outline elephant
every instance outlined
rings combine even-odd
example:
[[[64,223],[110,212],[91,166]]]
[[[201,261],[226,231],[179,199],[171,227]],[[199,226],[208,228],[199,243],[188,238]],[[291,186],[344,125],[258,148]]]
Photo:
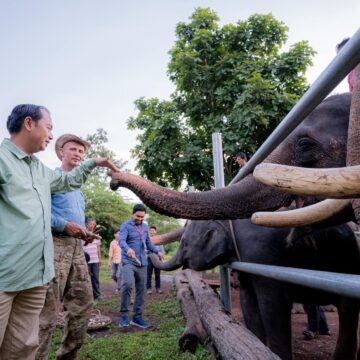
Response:
[[[253,231],[243,229],[254,229],[248,220],[240,220],[248,218],[256,211],[273,211],[290,205],[294,199],[300,207],[303,199],[298,196],[278,190],[257,182],[252,173],[237,183],[224,188],[205,192],[183,193],[164,188],[142,178],[128,173],[117,172],[112,175],[110,186],[113,191],[121,186],[130,189],[147,205],[155,211],[165,215],[192,220],[213,220],[206,222],[190,222],[183,236],[179,251],[184,254],[179,265],[179,255],[172,260],[172,266],[196,267],[196,262],[203,257],[204,269],[227,262],[233,250],[230,241],[214,242],[213,237],[220,237],[226,227],[221,220],[234,219],[237,234]],[[341,167],[346,165],[347,144],[351,94],[347,93],[328,97],[310,113],[296,129],[265,159],[264,163],[289,165],[302,167],[319,168]],[[253,325],[245,319],[259,338],[267,341],[275,353],[282,353],[281,357],[287,359],[291,358],[291,342],[290,331],[286,330],[283,340],[280,329],[276,332],[279,337],[275,338],[266,326],[271,323],[267,317],[272,314],[262,314],[262,302],[271,305],[281,313],[288,313],[291,301],[297,297],[283,296],[286,301],[283,310],[276,305],[282,290],[291,288],[293,293],[296,287],[249,275],[241,275],[242,284],[243,302],[248,302],[249,313],[256,313],[264,315],[266,321],[262,323],[259,315]],[[358,301],[340,297],[336,299],[332,295],[331,302],[338,303],[340,330],[335,355],[335,359],[354,359],[357,346]],[[252,241],[246,241],[249,246],[242,249],[242,260],[251,262],[272,263],[273,259],[267,257],[272,250],[268,248],[264,255],[262,248],[269,243],[276,245],[274,234],[279,234],[279,242],[283,244],[289,233],[289,229],[274,229],[266,236],[258,229],[258,236],[249,234]],[[289,316],[284,316],[282,328],[289,329]],[[208,259],[204,257],[204,242],[212,255]],[[343,243],[336,245],[335,259],[343,248]],[[277,294],[275,303],[271,302],[272,297],[266,295],[273,292]],[[349,256],[358,255],[358,249],[354,248],[353,252],[348,252]],[[295,248],[299,253],[299,259],[305,260],[300,248]],[[286,257],[280,259],[276,265],[286,264]],[[274,328],[279,326],[275,312]],[[286,344],[286,349],[282,348],[279,344]],[[188,242],[186,235],[193,233],[189,238]],[[351,264],[359,264],[359,259]],[[269,232],[268,228],[264,228],[264,232]],[[194,236],[203,233],[203,237]],[[195,231],[198,226],[202,231]],[[344,264],[348,262],[345,255]],[[222,239],[229,237],[223,234]],[[326,255],[326,247],[322,248]],[[331,271],[337,271],[335,266]],[[358,268],[353,272],[358,274]],[[303,288],[303,294],[308,292]],[[240,223],[244,227],[241,231]],[[264,239],[264,243],[257,239]],[[294,262],[297,256],[293,255]]]
[[[321,304],[333,304],[337,306],[339,317],[339,334],[334,359],[356,359],[359,305],[358,301],[340,296],[262,277],[239,272],[241,305],[246,326],[275,353],[282,359],[291,359],[291,310],[293,302]],[[247,262],[355,274],[360,274],[360,256],[353,232],[347,224],[320,230],[314,227],[298,228],[275,228],[256,226],[247,219],[240,219],[232,222],[237,247],[242,261]],[[236,260],[236,253],[228,222],[219,220],[192,221],[187,224],[177,252],[167,263],[162,263],[154,259],[155,266],[165,270],[173,270],[180,267],[201,271]]]
[[[272,211],[284,206],[289,206],[292,201],[300,198],[295,196],[256,182],[252,173],[237,183],[224,188],[210,191],[189,193],[177,192],[157,185],[140,177],[127,173],[118,172],[113,174],[110,186],[115,191],[119,186],[126,187],[133,191],[144,203],[157,212],[174,217],[194,220],[233,219],[248,218],[256,211]],[[346,158],[349,116],[351,97],[351,93],[345,93],[328,97],[307,116],[304,120],[267,158],[264,162],[276,164],[283,164],[303,167],[324,168],[345,166]]]
[[[264,184],[275,187],[281,190],[304,196],[315,195],[320,195],[332,198],[347,198],[350,200],[327,200],[322,203],[320,210],[318,205],[306,208],[304,212],[289,213],[286,220],[278,218],[277,214],[259,213],[254,214],[254,221],[258,224],[273,226],[297,226],[292,224],[295,218],[296,224],[309,224],[313,221],[313,217],[310,213],[317,213],[317,221],[341,211],[351,204],[357,223],[360,224],[360,188],[359,184],[360,174],[359,158],[360,148],[359,136],[360,130],[360,78],[360,64],[356,69],[356,78],[354,90],[352,98],[348,131],[346,168],[318,169],[310,169],[296,168],[291,166],[268,164],[259,165],[255,168],[254,175],[256,179]]]

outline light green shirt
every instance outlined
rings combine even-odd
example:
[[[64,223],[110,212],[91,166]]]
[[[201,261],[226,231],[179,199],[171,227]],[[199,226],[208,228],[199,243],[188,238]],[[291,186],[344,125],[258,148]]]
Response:
[[[87,160],[70,172],[57,172],[48,168],[34,156],[30,157],[8,139],[4,139],[0,147],[0,291],[17,291],[43,285],[49,282],[54,276],[54,254],[51,230],[51,193],[71,191],[80,188],[91,171],[96,166],[94,160]]]

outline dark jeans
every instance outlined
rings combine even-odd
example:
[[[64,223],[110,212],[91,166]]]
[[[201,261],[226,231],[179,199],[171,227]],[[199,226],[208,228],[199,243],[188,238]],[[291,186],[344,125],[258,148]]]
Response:
[[[112,263],[111,272],[111,277],[114,281],[116,283],[117,289],[118,290],[120,291],[121,285],[121,263],[118,264]]]
[[[152,260],[148,257],[147,276],[147,289],[151,289],[152,287],[152,274],[154,270],[155,276],[155,287],[156,289],[160,289],[161,285],[160,278],[160,272],[161,270],[156,268],[151,261]]]
[[[98,299],[101,296],[99,282],[99,263],[90,263],[88,264],[91,278],[92,287],[94,300]]]
[[[324,334],[329,331],[328,325],[326,319],[323,307],[321,306],[310,304],[305,304],[305,308],[307,313],[308,321],[307,330],[309,330],[315,333],[316,332],[322,333]]]
[[[145,291],[145,287],[147,268],[146,266],[137,266],[129,263],[125,263],[122,265],[121,278],[122,276],[121,291],[121,296],[120,294],[121,302],[120,311],[121,315],[128,315],[130,301],[131,291],[134,283],[135,285],[135,299],[133,309],[133,318],[141,318],[143,308]]]

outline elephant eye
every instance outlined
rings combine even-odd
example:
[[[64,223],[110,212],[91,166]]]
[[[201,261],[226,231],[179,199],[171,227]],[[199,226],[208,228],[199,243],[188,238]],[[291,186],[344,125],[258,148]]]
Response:
[[[301,148],[302,152],[303,151],[311,147],[316,146],[316,142],[313,139],[307,137],[299,139],[298,144],[297,142],[297,147]]]
[[[296,163],[300,166],[305,166],[309,167],[315,164],[320,159],[318,158],[322,156],[323,150],[321,146],[318,142],[311,138],[308,137],[304,137],[299,139],[296,145],[295,150],[295,157]]]

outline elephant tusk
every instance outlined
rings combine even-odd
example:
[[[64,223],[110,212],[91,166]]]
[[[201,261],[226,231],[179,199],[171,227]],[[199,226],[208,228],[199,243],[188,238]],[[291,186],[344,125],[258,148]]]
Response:
[[[253,214],[251,218],[252,223],[263,226],[276,227],[298,227],[313,224],[324,220],[340,212],[351,203],[349,199],[328,199],[312,205],[294,210],[271,212],[258,212]]]
[[[254,176],[257,181],[270,186],[289,193],[305,196],[321,196],[329,198],[355,198],[360,197],[360,165],[350,167],[334,168],[328,169],[295,167],[264,163],[257,166],[254,171]]]

